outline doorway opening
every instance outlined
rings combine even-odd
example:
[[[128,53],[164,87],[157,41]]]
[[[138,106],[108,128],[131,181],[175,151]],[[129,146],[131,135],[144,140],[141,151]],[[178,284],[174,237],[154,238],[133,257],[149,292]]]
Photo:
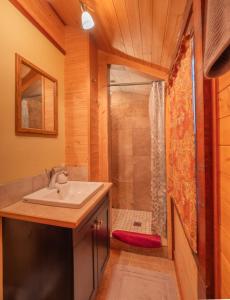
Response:
[[[146,246],[145,238],[154,237],[152,245],[159,247],[158,236],[154,230],[153,222],[154,218],[153,191],[152,176],[152,165],[151,161],[153,157],[151,150],[152,141],[151,138],[150,96],[153,86],[153,82],[159,81],[156,78],[133,70],[125,66],[117,65],[111,65],[109,71],[110,78],[109,82],[110,106],[110,136],[111,154],[110,161],[111,179],[113,184],[112,193],[112,232],[122,231],[121,236],[129,245],[117,241],[117,239],[112,239],[112,246],[130,250],[143,251],[143,247],[141,248],[131,247],[135,245],[135,240],[144,238],[143,246]],[[160,245],[161,251],[156,251],[164,257],[167,252],[167,239],[165,234],[160,235]],[[148,253],[154,253],[157,249],[148,249]],[[138,235],[129,236],[131,234],[135,233]],[[118,237],[114,233],[113,237]],[[129,243],[134,240],[134,244]]]

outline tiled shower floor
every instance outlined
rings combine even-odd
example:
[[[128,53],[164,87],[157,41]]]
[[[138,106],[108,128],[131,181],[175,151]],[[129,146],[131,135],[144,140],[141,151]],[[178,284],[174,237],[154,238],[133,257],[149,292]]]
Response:
[[[152,212],[126,209],[117,209],[113,208],[112,211],[112,227],[113,231],[116,230],[123,230],[142,233],[149,234],[153,233],[152,232],[151,227],[152,216]]]
[[[152,212],[147,211],[143,211],[126,209],[118,209],[112,208],[112,231],[117,230],[122,230],[135,232],[147,234],[152,234],[151,224],[152,220]],[[167,246],[167,240],[165,237],[161,236],[162,244],[163,246]],[[138,225],[140,226],[134,226],[136,225],[134,224]]]

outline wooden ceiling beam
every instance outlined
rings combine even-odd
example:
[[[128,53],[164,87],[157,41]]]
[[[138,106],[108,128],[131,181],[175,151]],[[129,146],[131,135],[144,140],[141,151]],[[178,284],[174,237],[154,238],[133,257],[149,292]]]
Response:
[[[107,63],[108,64],[123,65],[138,71],[149,75],[157,79],[166,80],[168,77],[169,70],[168,69],[155,64],[149,63],[131,56],[126,55],[115,50],[114,49],[114,53],[110,53],[100,50],[99,49],[99,53]]]
[[[60,19],[61,20],[66,24],[64,25],[70,25],[74,26],[77,25],[81,25],[81,15],[80,2],[76,0],[68,0],[68,5],[66,1],[67,0],[47,0]]]
[[[27,0],[9,0],[36,28],[59,50],[65,55],[64,42],[64,27],[65,27],[47,1]]]

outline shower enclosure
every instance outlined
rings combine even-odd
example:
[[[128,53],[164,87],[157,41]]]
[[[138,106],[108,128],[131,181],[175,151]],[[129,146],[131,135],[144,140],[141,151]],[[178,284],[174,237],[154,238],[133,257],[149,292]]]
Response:
[[[153,199],[151,189],[152,184],[151,175],[151,134],[149,108],[149,97],[152,87],[153,78],[136,72],[125,67],[112,65],[110,71],[110,90],[111,150],[111,178],[113,183],[112,196],[112,230],[122,230],[147,234],[153,234]]]

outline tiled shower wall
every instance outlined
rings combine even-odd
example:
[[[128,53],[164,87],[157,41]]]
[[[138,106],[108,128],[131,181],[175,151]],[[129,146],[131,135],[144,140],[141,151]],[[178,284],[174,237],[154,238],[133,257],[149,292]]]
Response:
[[[152,207],[150,191],[150,128],[148,112],[148,96],[131,93],[119,92],[113,92],[111,96],[111,103],[112,159],[112,181],[114,185],[112,195],[112,204],[114,208],[130,209],[139,210],[152,211]]]

